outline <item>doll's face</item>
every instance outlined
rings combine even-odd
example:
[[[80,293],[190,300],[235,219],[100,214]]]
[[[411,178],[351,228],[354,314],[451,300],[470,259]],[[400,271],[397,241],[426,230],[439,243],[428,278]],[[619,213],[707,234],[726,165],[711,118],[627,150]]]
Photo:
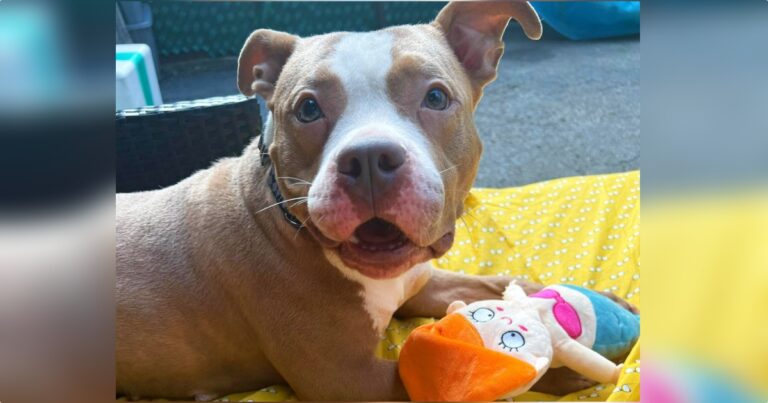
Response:
[[[538,369],[541,365],[541,358],[546,359],[548,364],[552,356],[552,342],[548,331],[534,312],[523,310],[516,304],[500,300],[474,302],[453,312],[464,316],[476,329],[483,340],[485,347],[494,350],[510,355],[529,363]]]

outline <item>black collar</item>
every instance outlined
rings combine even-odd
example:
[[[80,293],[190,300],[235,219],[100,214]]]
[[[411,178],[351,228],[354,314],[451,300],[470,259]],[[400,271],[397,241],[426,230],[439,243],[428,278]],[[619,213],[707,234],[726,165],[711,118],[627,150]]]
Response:
[[[278,186],[275,174],[274,167],[270,166],[269,171],[268,185],[286,220],[289,223],[295,228],[300,229],[303,225],[299,219],[290,213],[285,203],[284,198],[281,193]],[[264,135],[263,133],[259,136],[258,147],[260,153],[261,163],[262,166],[270,165],[271,160],[268,151],[268,145],[264,143]]]
[[[268,181],[269,187],[278,205],[282,211],[284,218],[294,227],[298,229],[302,228],[302,223],[298,218],[291,214],[285,204],[286,204],[284,199],[280,191],[276,180],[274,168],[270,166],[269,171],[269,177]]]

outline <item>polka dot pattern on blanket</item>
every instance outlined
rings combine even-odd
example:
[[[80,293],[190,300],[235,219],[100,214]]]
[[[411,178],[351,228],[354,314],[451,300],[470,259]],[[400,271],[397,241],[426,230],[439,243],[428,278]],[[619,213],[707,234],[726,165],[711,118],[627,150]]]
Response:
[[[610,291],[639,305],[639,173],[631,173],[560,179],[519,188],[501,189],[474,189],[466,203],[467,213],[459,221],[455,246],[443,257],[437,260],[437,267],[469,274],[492,275],[511,275],[523,279],[550,284],[557,283],[578,285],[602,291]]]

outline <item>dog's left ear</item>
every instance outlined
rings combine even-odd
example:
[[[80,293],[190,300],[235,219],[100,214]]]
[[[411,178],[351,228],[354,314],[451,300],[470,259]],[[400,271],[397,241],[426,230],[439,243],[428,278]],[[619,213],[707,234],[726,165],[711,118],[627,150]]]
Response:
[[[299,37],[287,33],[264,29],[260,29],[253,32],[245,42],[238,59],[237,84],[240,91],[245,95],[260,94],[266,101],[270,100],[277,81],[284,65],[293,52]]]
[[[495,79],[497,65],[503,53],[504,45],[502,39],[503,34],[510,19],[514,19],[520,23],[526,35],[531,39],[538,40],[542,34],[542,25],[536,12],[528,2],[511,0],[488,2],[460,1],[451,2],[442,9],[432,24],[441,30],[478,91]]]

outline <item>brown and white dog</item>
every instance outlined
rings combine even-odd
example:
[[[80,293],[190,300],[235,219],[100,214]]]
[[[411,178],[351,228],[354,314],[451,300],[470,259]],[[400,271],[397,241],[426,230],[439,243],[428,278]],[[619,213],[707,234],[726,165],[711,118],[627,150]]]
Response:
[[[246,41],[239,59],[238,86],[245,95],[263,95],[271,112],[262,137],[271,162],[262,167],[260,149],[255,141],[240,157],[223,160],[173,186],[161,190],[117,195],[117,289],[116,365],[118,394],[129,396],[209,399],[228,393],[256,389],[275,383],[288,383],[300,398],[315,400],[407,400],[394,363],[376,358],[373,351],[392,316],[442,316],[451,301],[498,298],[510,278],[465,276],[432,269],[428,261],[444,254],[452,246],[455,224],[474,179],[482,149],[472,117],[485,85],[494,79],[503,48],[502,35],[511,17],[519,22],[529,38],[539,39],[542,28],[534,9],[524,2],[503,1],[490,3],[458,2],[447,5],[432,24],[394,27],[367,33],[334,33],[304,38],[268,30],[256,30]],[[556,392],[586,386],[582,378],[554,373],[538,389]],[[278,190],[291,214],[303,224],[300,229],[293,227],[275,201]]]

